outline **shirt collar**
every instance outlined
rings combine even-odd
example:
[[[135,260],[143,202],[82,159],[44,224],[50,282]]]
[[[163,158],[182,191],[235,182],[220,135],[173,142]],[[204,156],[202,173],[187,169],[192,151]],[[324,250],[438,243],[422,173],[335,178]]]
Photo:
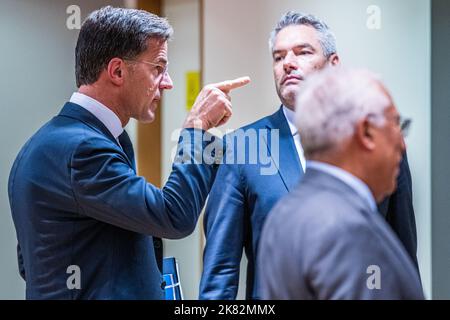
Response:
[[[336,166],[327,163],[316,161],[308,160],[306,164],[307,168],[311,168],[325,172],[331,175],[340,180],[349,186],[357,192],[367,203],[372,211],[377,212],[377,208],[375,200],[370,190],[366,184],[361,180],[355,176],[344,170]]]
[[[298,131],[295,125],[294,126],[295,112],[291,110],[283,105],[283,112],[288,123],[291,133],[293,136],[297,134],[298,132]]]
[[[123,130],[121,122],[117,115],[111,110],[107,107],[98,101],[84,94],[78,92],[74,92],[70,98],[70,102],[74,103],[82,107],[91,113],[102,122],[105,126],[111,133],[115,139],[118,139],[119,135],[122,134]]]

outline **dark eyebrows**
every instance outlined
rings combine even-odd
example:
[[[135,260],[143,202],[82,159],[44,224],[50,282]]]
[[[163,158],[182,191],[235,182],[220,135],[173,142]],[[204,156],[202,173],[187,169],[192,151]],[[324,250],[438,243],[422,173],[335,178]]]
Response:
[[[286,51],[287,50],[275,50],[272,52],[272,56],[276,56],[274,55],[279,54]]]
[[[300,44],[294,47],[294,49],[309,49],[315,52],[316,51],[314,47],[311,44],[307,43],[304,43]]]
[[[168,63],[168,60],[164,58],[157,58],[156,63],[161,63],[165,65]]]
[[[307,43],[301,43],[291,48],[294,49],[309,49],[315,52],[316,52],[316,50],[311,44]],[[272,56],[275,56],[276,54],[280,54],[287,51],[288,50],[274,50],[272,54]]]

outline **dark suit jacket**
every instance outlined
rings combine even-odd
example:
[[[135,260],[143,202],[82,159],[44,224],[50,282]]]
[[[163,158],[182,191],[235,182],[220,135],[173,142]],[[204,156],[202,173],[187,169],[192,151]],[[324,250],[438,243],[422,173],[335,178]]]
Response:
[[[274,159],[279,169],[274,175],[261,175],[261,168],[266,164],[259,162],[252,164],[225,164],[220,166],[213,186],[210,193],[205,213],[204,224],[206,239],[206,245],[204,251],[203,272],[200,285],[199,299],[235,299],[238,291],[240,262],[244,248],[248,260],[246,288],[246,299],[258,299],[258,283],[255,275],[256,255],[262,227],[267,214],[281,197],[285,195],[297,185],[303,174],[293,138],[281,106],[274,114],[242,128],[243,131],[261,130],[268,130],[270,139],[270,132],[275,129],[279,129],[279,161]],[[412,206],[411,181],[408,164],[406,158],[401,163],[400,174],[398,180],[398,189],[395,194],[384,202],[381,212],[386,218],[417,265],[416,252],[417,246],[414,211]],[[270,154],[271,143],[259,138],[264,136],[257,135],[257,145]],[[243,149],[248,154],[249,148],[248,144]]]
[[[67,103],[59,114],[45,125],[27,142],[18,155],[11,170],[9,181],[9,199],[19,245],[19,268],[26,282],[26,297],[30,299],[163,299],[162,279],[154,249],[153,237],[182,238],[194,230],[198,217],[211,186],[215,172],[213,165],[188,164],[174,163],[171,175],[163,189],[157,188],[136,174],[134,159],[131,143],[125,132],[120,136],[120,146],[105,126],[88,111],[75,104]],[[185,132],[192,137],[191,141],[180,141],[179,147],[192,152],[201,152],[205,146],[198,138],[198,131],[191,129]],[[71,265],[79,266],[81,273],[81,289],[69,290],[66,283],[72,273],[66,273]]]
[[[204,226],[206,237],[206,244],[204,252],[203,272],[200,287],[200,299],[235,299],[238,289],[239,269],[243,248],[248,258],[246,298],[258,298],[256,291],[257,283],[255,283],[254,272],[258,245],[261,231],[266,215],[279,199],[293,189],[298,182],[302,174],[301,166],[287,121],[281,108],[277,112],[243,128],[240,132],[246,132],[250,136],[256,137],[256,142],[247,140],[245,145],[229,142],[235,142],[233,133],[224,139],[227,144],[227,157],[231,149],[238,155],[232,160],[239,160],[239,152],[245,153],[245,160],[234,164],[227,162],[220,166],[212,189],[209,196],[204,219]],[[250,164],[250,158],[251,148],[256,146],[256,154],[260,152],[266,153],[273,162],[269,165],[262,165],[260,157],[256,163]],[[274,167],[273,174],[263,175],[261,169],[269,166]],[[279,133],[279,145],[274,142],[278,139],[271,134]]]
[[[258,277],[260,284],[260,295],[266,299],[423,299],[422,287],[415,267],[406,251],[381,215],[370,208],[368,202],[353,189],[341,180],[329,174],[316,169],[308,168],[299,186],[291,193],[282,199],[271,211],[263,228],[258,258]]]

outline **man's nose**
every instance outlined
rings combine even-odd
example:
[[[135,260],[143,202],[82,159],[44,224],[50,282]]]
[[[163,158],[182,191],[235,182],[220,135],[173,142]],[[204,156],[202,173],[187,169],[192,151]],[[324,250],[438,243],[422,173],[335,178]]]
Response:
[[[159,86],[159,89],[169,90],[173,88],[173,83],[171,78],[168,72],[167,72],[164,74]]]
[[[295,55],[292,51],[289,51],[285,57],[283,62],[283,66],[286,73],[290,73],[293,69],[294,70],[298,69],[297,59]]]

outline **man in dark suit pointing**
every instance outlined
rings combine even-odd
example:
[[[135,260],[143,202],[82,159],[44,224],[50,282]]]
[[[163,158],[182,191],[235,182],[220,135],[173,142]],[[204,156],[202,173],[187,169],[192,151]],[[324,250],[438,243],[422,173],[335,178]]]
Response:
[[[90,14],[80,31],[76,48],[76,78],[78,89],[64,106],[59,114],[42,127],[24,146],[15,160],[9,179],[9,197],[12,214],[17,233],[20,272],[26,283],[26,297],[32,299],[162,299],[164,294],[158,258],[155,254],[153,238],[182,238],[193,231],[215,175],[215,155],[202,152],[206,147],[203,137],[206,130],[226,122],[231,115],[230,90],[246,84],[250,79],[243,78],[207,86],[201,91],[184,124],[172,173],[163,189],[159,189],[137,175],[132,144],[123,128],[131,117],[145,123],[154,121],[156,107],[164,90],[172,89],[173,84],[168,72],[167,42],[172,33],[172,28],[165,19],[140,10],[105,7]],[[197,161],[198,153],[206,158]]]

